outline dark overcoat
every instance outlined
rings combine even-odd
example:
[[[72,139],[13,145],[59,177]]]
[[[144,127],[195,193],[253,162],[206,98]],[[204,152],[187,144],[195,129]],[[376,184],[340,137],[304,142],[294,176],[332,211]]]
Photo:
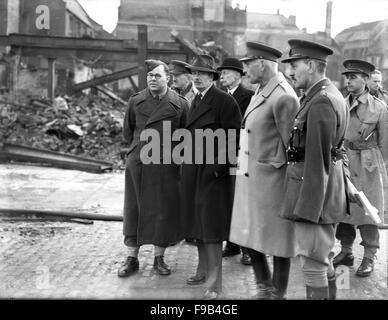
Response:
[[[183,239],[180,224],[180,194],[179,190],[180,168],[178,164],[163,164],[163,152],[162,147],[166,141],[176,129],[184,127],[187,119],[188,103],[186,99],[169,89],[164,98],[160,101],[153,98],[149,90],[145,89],[130,98],[124,121],[124,138],[130,145],[126,162],[125,180],[124,217],[123,232],[125,236],[136,236],[139,245],[146,244],[164,245],[174,243]],[[141,151],[148,143],[139,137],[145,129],[154,129],[161,139],[153,141],[160,150],[160,164],[155,163],[145,164],[146,157],[141,156]],[[171,127],[171,132],[166,128]],[[171,149],[175,148],[173,143]],[[151,157],[155,156],[150,152]],[[167,148],[167,153],[171,153]]]
[[[234,92],[232,96],[235,98],[240,108],[240,110],[242,117],[243,117],[248,106],[254,93],[255,92],[246,88],[240,83],[236,90]]]
[[[220,242],[228,239],[233,201],[234,187],[234,177],[229,174],[231,163],[227,161],[222,163],[221,157],[229,152],[224,148],[217,148],[217,139],[213,148],[214,157],[214,164],[206,164],[205,158],[209,159],[210,152],[206,152],[206,148],[202,143],[203,155],[199,157],[194,139],[192,143],[193,149],[193,161],[196,153],[198,158],[202,159],[202,164],[188,164],[186,160],[182,167],[182,221],[185,238],[199,239],[205,242]],[[241,122],[241,116],[238,104],[233,97],[213,85],[202,99],[197,107],[191,106],[186,128],[191,132],[190,137],[195,138],[195,129],[209,129],[213,132],[218,129],[223,130],[228,138],[228,129],[234,129],[235,136],[230,143],[236,145]]]

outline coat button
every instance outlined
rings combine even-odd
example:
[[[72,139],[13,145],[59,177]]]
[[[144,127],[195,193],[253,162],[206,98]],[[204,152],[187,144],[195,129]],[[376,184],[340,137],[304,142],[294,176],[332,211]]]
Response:
[[[246,172],[244,175],[247,177],[249,177],[249,174]]]
[[[250,133],[252,131],[249,129],[247,129],[247,133]]]
[[[248,155],[249,155],[249,151],[245,151],[245,154]]]

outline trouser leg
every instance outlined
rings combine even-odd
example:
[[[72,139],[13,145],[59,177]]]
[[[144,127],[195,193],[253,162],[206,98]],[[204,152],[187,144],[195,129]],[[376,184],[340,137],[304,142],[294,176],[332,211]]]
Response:
[[[265,284],[269,286],[273,285],[272,284],[271,277],[271,272],[270,272],[266,256],[262,253],[257,251],[250,248],[248,248],[248,252],[251,258],[252,262],[252,266],[255,274],[257,284]]]
[[[196,276],[201,277],[199,276],[205,275],[207,278],[207,258],[206,254],[205,245],[202,241],[198,241],[196,242],[198,253],[198,263],[197,265]]]
[[[299,256],[300,261],[305,280],[306,286],[306,298],[309,300],[321,300],[329,298],[328,279],[327,277],[328,265],[319,261],[310,258],[305,256]]]
[[[362,241],[360,244],[365,247],[364,248],[364,257],[374,260],[376,254],[379,247],[379,233],[378,226],[376,225],[361,225],[357,227],[359,228]]]
[[[348,253],[352,253],[352,248],[354,241],[356,237],[356,230],[355,226],[350,224],[344,223],[339,223],[336,230],[336,237],[339,241],[340,239],[341,247],[341,251]]]
[[[137,240],[135,236],[124,236],[124,244],[127,246],[128,250],[128,256],[132,257],[137,258],[140,247],[137,243]]]
[[[222,288],[222,242],[217,243],[205,243],[204,245],[206,253],[207,263],[207,287],[209,291],[214,291],[221,294]]]
[[[278,257],[274,256],[273,259],[273,267],[274,265],[273,273],[272,284],[274,288],[273,293],[274,298],[278,298],[281,299],[285,296],[287,289],[289,277],[290,267],[291,263],[291,259],[289,258]]]

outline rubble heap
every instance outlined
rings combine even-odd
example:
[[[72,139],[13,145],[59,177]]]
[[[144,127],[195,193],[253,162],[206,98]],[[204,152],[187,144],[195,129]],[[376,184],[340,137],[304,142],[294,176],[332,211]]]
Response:
[[[21,104],[11,103],[0,99],[0,141],[12,143],[85,157],[108,161],[120,166],[120,151],[122,147],[122,124],[125,110],[125,106],[104,98],[93,95],[82,95],[77,97],[58,97],[51,101],[43,97],[32,97],[27,103]]]

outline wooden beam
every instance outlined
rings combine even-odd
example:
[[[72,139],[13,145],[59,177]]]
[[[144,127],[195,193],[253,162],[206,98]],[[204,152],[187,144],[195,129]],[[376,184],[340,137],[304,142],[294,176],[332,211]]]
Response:
[[[148,39],[147,30],[147,26],[145,25],[138,25],[138,60],[139,90],[141,90],[145,88],[147,84],[146,79],[146,73],[145,62],[143,62],[147,59]]]
[[[55,96],[55,60],[57,59],[49,57],[48,60],[48,97],[49,99],[53,99]]]
[[[105,75],[86,81],[80,83],[74,84],[73,89],[73,90],[78,91],[99,85],[111,82],[128,77],[129,77],[138,73],[137,66],[134,67],[126,69],[120,71]]]
[[[20,48],[22,56],[34,56],[41,55],[45,57],[67,57],[76,56],[80,58],[95,59],[100,57],[99,60],[112,61],[120,61],[134,63],[138,63],[138,42],[129,40],[96,39],[64,37],[54,37],[34,35],[12,34],[8,36],[0,36],[0,45],[11,46],[12,50],[14,51]],[[169,59],[176,59],[184,54],[179,45],[175,43],[155,42],[149,48],[147,44],[147,53],[148,57],[156,57],[164,56]]]

